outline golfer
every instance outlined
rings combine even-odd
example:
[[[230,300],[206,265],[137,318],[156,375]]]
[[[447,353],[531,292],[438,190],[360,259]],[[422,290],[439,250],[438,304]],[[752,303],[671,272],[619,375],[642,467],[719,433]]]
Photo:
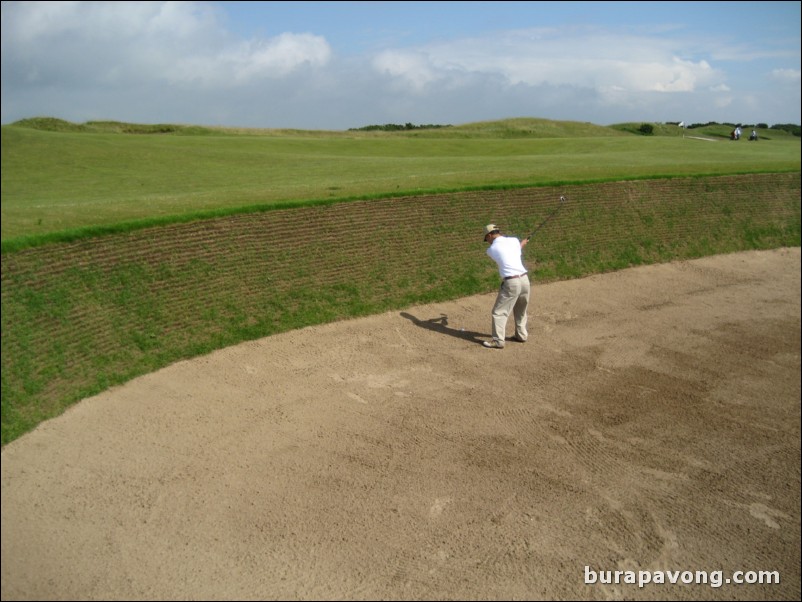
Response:
[[[530,283],[527,272],[522,262],[522,248],[527,245],[528,239],[521,241],[514,237],[502,236],[497,225],[488,223],[484,230],[484,241],[490,244],[486,254],[497,263],[502,282],[492,312],[492,340],[483,342],[484,347],[496,349],[503,349],[505,345],[505,335],[507,319],[512,311],[514,315],[515,325],[515,333],[513,340],[523,343],[528,339],[527,324],[527,310],[530,293]]]

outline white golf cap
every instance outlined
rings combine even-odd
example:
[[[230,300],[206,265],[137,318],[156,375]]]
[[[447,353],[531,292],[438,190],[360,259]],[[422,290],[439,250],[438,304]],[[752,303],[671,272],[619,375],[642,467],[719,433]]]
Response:
[[[485,226],[484,231],[484,237],[485,237],[492,232],[500,230],[498,226],[494,224],[489,224]]]

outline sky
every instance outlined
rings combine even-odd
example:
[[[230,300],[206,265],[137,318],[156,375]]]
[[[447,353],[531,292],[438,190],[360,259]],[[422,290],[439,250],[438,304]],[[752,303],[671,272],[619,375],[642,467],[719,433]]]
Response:
[[[800,2],[67,2],[2,2],[2,79],[0,124],[33,117],[54,117],[78,123],[95,120],[256,128],[340,130],[393,123],[452,125],[519,117],[588,122],[600,125],[632,122],[800,124]]]

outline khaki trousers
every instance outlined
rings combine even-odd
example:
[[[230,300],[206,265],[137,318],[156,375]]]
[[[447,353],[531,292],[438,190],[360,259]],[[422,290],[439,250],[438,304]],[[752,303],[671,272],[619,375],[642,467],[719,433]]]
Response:
[[[530,282],[527,274],[518,278],[509,279],[502,282],[492,312],[492,336],[495,341],[503,346],[505,342],[506,323],[511,312],[514,316],[515,326],[515,334],[519,339],[524,341],[528,339],[527,322],[527,311],[530,293]]]

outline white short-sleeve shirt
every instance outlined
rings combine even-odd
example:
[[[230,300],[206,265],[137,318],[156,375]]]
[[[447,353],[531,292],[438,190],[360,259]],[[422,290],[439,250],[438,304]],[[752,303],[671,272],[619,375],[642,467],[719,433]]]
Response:
[[[497,263],[499,269],[499,273],[502,278],[521,275],[527,272],[526,268],[523,266],[521,246],[519,239],[513,237],[497,236],[487,250],[487,254]]]

